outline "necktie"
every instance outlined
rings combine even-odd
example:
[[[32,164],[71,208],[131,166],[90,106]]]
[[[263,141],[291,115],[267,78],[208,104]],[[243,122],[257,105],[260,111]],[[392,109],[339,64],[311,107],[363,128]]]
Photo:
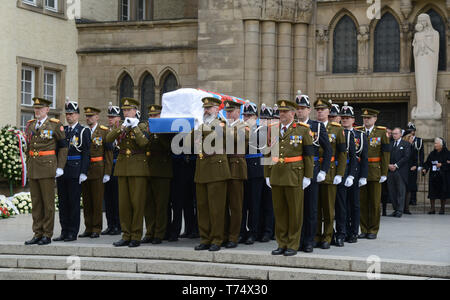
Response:
[[[72,131],[72,127],[69,127],[68,134],[69,135],[70,135]]]
[[[287,127],[285,126],[283,126],[282,131],[282,135],[283,137],[286,132],[287,130]]]
[[[366,132],[367,136],[371,135],[370,134],[370,131],[368,129]]]
[[[41,125],[41,121],[38,121],[37,125],[36,130],[40,130],[39,129]]]

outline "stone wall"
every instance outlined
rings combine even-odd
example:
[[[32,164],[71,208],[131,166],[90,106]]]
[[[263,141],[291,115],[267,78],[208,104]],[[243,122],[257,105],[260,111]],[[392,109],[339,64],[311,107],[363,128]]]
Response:
[[[197,18],[198,8],[198,0],[155,0],[153,4],[154,14],[154,20],[176,19],[189,18]]]
[[[92,21],[113,21],[118,20],[119,0],[81,0],[81,18]]]

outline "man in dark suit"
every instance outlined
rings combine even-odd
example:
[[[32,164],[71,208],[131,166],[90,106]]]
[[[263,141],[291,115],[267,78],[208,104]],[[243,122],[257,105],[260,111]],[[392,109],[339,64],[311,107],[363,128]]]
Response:
[[[424,164],[424,147],[423,140],[415,135],[416,133],[416,128],[414,124],[410,122],[408,125],[408,129],[405,134],[410,133],[414,136],[412,143],[410,159],[410,165],[409,178],[408,191],[410,195],[407,199],[411,205],[416,205],[417,201],[416,197],[418,188],[417,183],[417,174],[421,172]]]
[[[300,250],[309,253],[313,252],[313,249],[315,245],[314,238],[316,234],[318,218],[318,203],[319,183],[325,180],[328,171],[331,163],[332,150],[327,131],[324,124],[310,119],[311,107],[308,95],[302,95],[300,90],[296,98],[297,109],[296,114],[299,121],[309,125],[313,136],[314,162],[314,175],[311,181],[311,185],[305,189],[304,196],[304,211],[303,222],[300,246]]]
[[[69,146],[68,154],[63,176],[57,178],[57,185],[59,205],[59,213],[61,228],[61,235],[52,241],[58,242],[62,241],[67,242],[76,240],[79,231],[80,223],[80,209],[81,183],[87,180],[87,176],[90,163],[90,155],[91,137],[90,130],[79,124],[79,110],[78,103],[70,101],[65,104],[66,120],[69,125],[64,127],[67,142]]]
[[[397,217],[401,217],[403,213],[404,209],[406,191],[406,187],[408,180],[408,176],[409,166],[408,162],[410,155],[410,144],[407,142],[402,140],[402,132],[400,128],[395,128],[392,132],[394,141],[391,144],[391,151],[388,178],[388,187],[392,202],[395,212],[389,216]]]

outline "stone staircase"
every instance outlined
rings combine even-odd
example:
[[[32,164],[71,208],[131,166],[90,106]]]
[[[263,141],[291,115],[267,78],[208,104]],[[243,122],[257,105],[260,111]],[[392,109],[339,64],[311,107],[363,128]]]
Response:
[[[319,280],[323,279],[356,280],[368,279],[367,273],[368,265],[365,259],[352,257],[345,257],[300,253],[294,257],[273,256],[261,251],[241,251],[225,250],[218,252],[197,252],[187,247],[142,247],[134,249],[124,248],[115,248],[108,245],[95,245],[81,244],[71,245],[25,246],[19,243],[0,243],[0,280],[12,279],[27,280],[64,280],[71,279],[73,274],[73,263],[72,256],[78,256],[81,273],[80,279],[85,280],[218,280],[231,280],[237,279],[246,280]],[[450,265],[441,263],[386,260],[381,260],[381,279],[396,280],[450,279]]]

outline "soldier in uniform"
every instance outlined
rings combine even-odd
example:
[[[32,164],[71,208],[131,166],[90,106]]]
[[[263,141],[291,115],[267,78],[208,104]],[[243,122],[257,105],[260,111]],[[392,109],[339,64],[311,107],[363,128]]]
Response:
[[[107,228],[100,234],[105,235],[119,235],[121,231],[119,215],[118,184],[118,180],[117,176],[112,175],[109,181],[105,183],[105,190],[104,194],[106,215],[107,223]],[[116,106],[113,106],[110,101],[108,109],[108,119],[109,129],[112,130],[116,126],[118,127],[121,119],[120,112],[120,107]],[[111,174],[114,174],[115,167],[119,153],[119,148],[117,144],[117,140],[115,140],[112,145],[113,149],[113,164]]]
[[[247,170],[247,181],[244,182],[244,200],[241,227],[241,239],[245,244],[250,245],[254,243],[257,238],[260,220],[263,186],[265,184],[264,175],[264,169],[261,163],[262,154],[259,147],[259,138],[260,130],[264,130],[264,128],[257,124],[258,113],[256,104],[250,104],[248,100],[244,107],[243,114],[245,123],[250,127],[249,146],[246,156]]]
[[[24,245],[34,245],[32,244],[45,245],[50,244],[53,235],[55,206],[55,179],[63,175],[67,158],[68,148],[63,125],[59,120],[48,118],[49,107],[52,102],[42,98],[35,97],[33,106],[36,119],[30,120],[27,124],[25,132],[27,137],[27,167],[33,209],[32,212],[34,237],[30,240],[26,241]]]
[[[229,149],[227,144],[227,156],[231,174],[231,178],[228,182],[227,193],[227,198],[225,212],[225,234],[224,238],[225,244],[225,248],[233,248],[237,247],[238,240],[240,233],[242,218],[244,191],[244,181],[247,180],[247,164],[245,158],[246,146],[248,143],[248,134],[249,128],[240,119],[240,111],[242,104],[228,100],[224,102],[228,121],[228,126],[226,129],[227,137],[226,141],[233,141],[229,145],[233,147]]]
[[[386,127],[376,126],[375,125],[379,111],[363,107],[362,112],[364,126],[355,128],[358,130],[364,131],[368,137],[368,183],[360,189],[360,221],[361,233],[358,238],[376,239],[378,233],[380,222],[381,184],[387,180],[387,175],[390,158],[390,142],[386,131]]]
[[[90,159],[90,146],[91,142],[90,135],[90,131],[79,123],[79,108],[78,103],[69,101],[65,106],[66,118],[68,125],[64,127],[65,131],[66,141],[68,145],[68,154],[63,176],[57,178],[57,185],[59,205],[59,218],[61,226],[61,235],[52,241],[63,241],[68,242],[76,240],[79,232],[80,222],[80,207],[81,185],[87,178]]]
[[[85,232],[78,236],[82,238],[88,237],[93,238],[99,238],[102,230],[103,216],[103,212],[102,208],[104,192],[104,184],[110,180],[113,162],[113,151],[112,142],[106,143],[106,137],[110,131],[108,127],[98,124],[100,109],[92,107],[85,107],[84,110],[91,135],[90,162],[87,180],[82,184],[83,206],[83,210],[85,225]]]
[[[414,137],[412,144],[411,151],[411,166],[409,174],[408,188],[408,192],[410,196],[405,203],[405,207],[407,207],[406,202],[412,205],[416,205],[417,201],[417,193],[418,189],[417,182],[417,174],[420,173],[423,168],[424,162],[424,149],[423,140],[415,135],[416,133],[416,128],[414,124],[410,122],[408,126],[407,132],[412,134]],[[410,214],[409,210],[405,209],[405,213]]]
[[[312,139],[309,125],[302,123],[294,123],[296,104],[290,101],[284,100],[278,102],[278,109],[280,112],[280,123],[271,126],[270,131],[281,129],[278,143],[271,141],[272,153],[275,147],[279,147],[279,157],[271,156],[274,164],[264,169],[269,177],[272,188],[273,205],[275,216],[275,233],[278,246],[276,250],[272,251],[272,255],[280,255],[289,256],[296,255],[300,240],[303,221],[303,193],[305,188],[310,185],[314,167],[313,156]]]
[[[302,232],[300,246],[300,250],[309,253],[313,252],[314,240],[316,234],[318,218],[318,203],[319,183],[325,180],[328,171],[330,167],[332,152],[331,146],[325,126],[321,123],[310,119],[311,107],[310,101],[308,96],[302,94],[301,94],[300,90],[296,98],[297,109],[296,114],[299,121],[309,125],[313,136],[314,162],[314,175],[311,181],[311,185],[306,188],[304,194],[304,210]]]
[[[272,189],[270,185],[270,179],[266,178],[262,188],[262,195],[258,230],[257,237],[258,241],[263,242],[269,242],[274,236],[274,217],[272,197]],[[258,137],[259,139],[258,144],[261,151],[263,155],[269,150],[268,143],[268,135],[267,135],[270,122],[273,117],[273,112],[272,108],[268,107],[262,103],[260,111],[260,128],[258,131]],[[264,170],[265,166],[263,168],[263,177],[264,175]]]
[[[355,121],[354,111],[352,107],[347,105],[349,103],[344,103],[341,112],[341,121],[344,128],[352,132],[354,136],[357,160],[356,161],[356,171],[353,185],[347,190],[347,207],[345,241],[349,243],[356,243],[358,237],[360,221],[360,187],[361,187],[367,184],[368,170],[368,161],[367,157],[368,153],[368,149],[367,138],[364,132],[354,129],[353,125]]]
[[[171,151],[171,135],[167,134],[163,134],[151,133],[150,127],[150,141],[147,147],[147,157],[150,176],[148,180],[147,198],[145,208],[146,235],[141,243],[146,243],[161,244],[166,233],[168,221],[168,208],[170,197],[170,185],[173,175]],[[162,106],[156,104],[148,106],[148,114],[149,118],[160,118]],[[178,235],[173,237],[169,237],[169,241],[174,241],[178,239]]]
[[[227,156],[225,150],[226,145],[225,136],[225,122],[218,119],[218,113],[220,109],[221,100],[211,97],[206,97],[202,99],[204,110],[204,122],[197,131],[193,132],[194,145],[198,154],[195,176],[198,216],[198,223],[201,241],[199,245],[195,247],[195,250],[219,251],[221,246],[224,241],[224,226],[227,189],[227,182],[231,178],[231,174]]]
[[[137,100],[130,98],[122,98],[122,111],[126,120],[119,122],[119,126],[110,131],[106,138],[106,143],[112,143],[117,139],[120,150],[115,169],[114,175],[118,177],[119,187],[119,214],[121,223],[122,235],[122,239],[112,245],[118,247],[126,246],[133,247],[139,247],[143,231],[143,218],[145,205],[147,182],[147,177],[150,175],[145,150],[149,141],[148,128],[145,122],[140,123],[136,116],[136,112],[140,104]]]
[[[340,124],[328,121],[328,116],[332,106],[330,102],[323,101],[319,99],[314,104],[317,114],[318,121],[323,123],[327,131],[332,150],[331,165],[324,181],[319,186],[318,211],[318,225],[315,239],[316,247],[329,250],[332,239],[335,208],[335,203],[337,187],[340,184],[345,173],[347,158],[345,135],[344,130]]]
[[[345,179],[337,186],[337,190],[335,206],[335,210],[336,230],[334,242],[336,247],[343,247],[345,239],[347,235],[346,231],[347,227],[347,214],[351,213],[347,209],[347,198],[352,186],[355,185],[354,182],[356,176],[357,168],[355,141],[354,135],[352,131],[344,127],[347,157],[346,166],[344,175]],[[334,103],[329,114],[336,117],[329,118],[330,122],[332,120],[336,121],[341,119],[341,112],[339,106]],[[344,103],[344,107],[347,108],[348,103]]]

